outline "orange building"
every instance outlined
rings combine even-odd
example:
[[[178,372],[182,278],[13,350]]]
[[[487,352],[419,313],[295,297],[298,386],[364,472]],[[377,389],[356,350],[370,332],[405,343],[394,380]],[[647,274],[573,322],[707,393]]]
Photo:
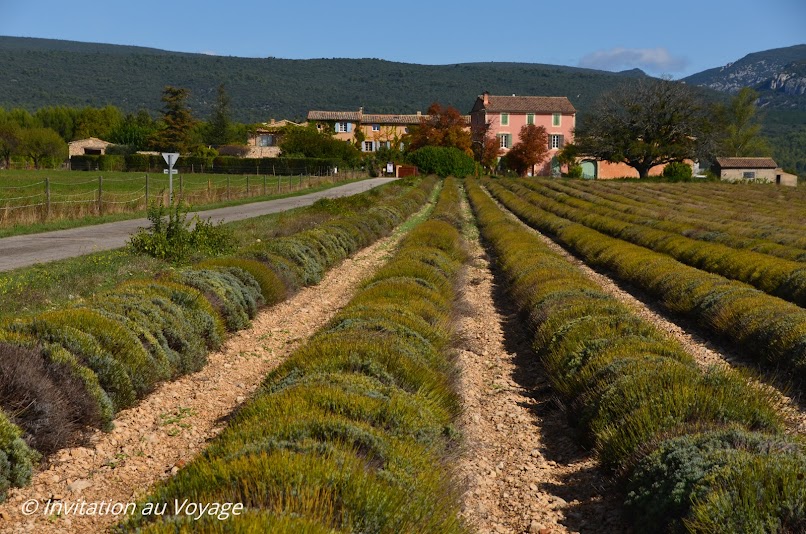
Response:
[[[354,143],[360,140],[360,148],[362,152],[374,152],[383,147],[400,147],[404,135],[408,133],[410,127],[420,124],[421,119],[428,119],[429,115],[422,115],[419,111],[414,114],[366,114],[361,107],[358,111],[309,111],[307,115],[308,122],[316,125],[317,129],[328,127],[332,129],[336,138]]]

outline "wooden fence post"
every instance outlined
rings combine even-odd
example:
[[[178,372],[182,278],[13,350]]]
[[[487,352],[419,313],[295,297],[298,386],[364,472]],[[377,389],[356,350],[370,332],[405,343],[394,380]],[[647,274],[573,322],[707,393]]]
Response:
[[[103,181],[102,176],[98,176],[98,214],[102,216],[103,210],[102,198],[103,186]]]
[[[227,200],[230,200],[230,177],[231,176],[227,175],[227,186],[226,190]]]
[[[149,178],[148,174],[145,174],[145,206],[146,210],[148,209],[149,201]]]
[[[46,208],[46,213],[45,218],[47,221],[50,217],[51,211],[51,194],[50,183],[49,178],[45,177],[45,186]]]

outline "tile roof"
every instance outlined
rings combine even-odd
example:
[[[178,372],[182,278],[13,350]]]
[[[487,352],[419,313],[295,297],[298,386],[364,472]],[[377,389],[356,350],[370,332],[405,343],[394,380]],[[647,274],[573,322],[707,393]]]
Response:
[[[360,121],[361,112],[357,111],[309,111],[307,117],[308,120],[333,120]]]
[[[420,114],[365,114],[361,111],[354,112],[346,111],[308,111],[307,120],[312,121],[320,120],[327,121],[348,121],[357,122],[363,124],[386,124],[415,125],[419,124],[422,119],[428,120],[432,116]],[[463,119],[469,123],[470,119],[470,115],[463,115]]]
[[[399,115],[389,114],[363,114],[360,121],[365,124],[419,124],[422,119],[429,119],[430,115],[404,114]]]
[[[525,96],[504,96],[488,95],[488,104],[481,104],[480,108],[490,112],[504,112],[555,113],[575,113],[576,110],[567,97]]]
[[[716,160],[720,168],[777,168],[777,164],[772,158],[762,157],[717,157]]]

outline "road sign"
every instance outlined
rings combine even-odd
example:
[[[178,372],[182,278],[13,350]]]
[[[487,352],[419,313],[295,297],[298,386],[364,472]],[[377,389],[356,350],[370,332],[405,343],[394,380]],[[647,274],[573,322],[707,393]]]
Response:
[[[178,174],[178,170],[174,169],[164,169],[163,172],[165,174],[169,174],[173,175]]]
[[[174,164],[175,164],[179,157],[179,153],[162,153],[163,158],[170,168],[164,170],[164,173],[169,175],[169,200],[172,205],[173,203],[173,194],[172,179],[174,174],[177,174],[177,171],[173,169]]]

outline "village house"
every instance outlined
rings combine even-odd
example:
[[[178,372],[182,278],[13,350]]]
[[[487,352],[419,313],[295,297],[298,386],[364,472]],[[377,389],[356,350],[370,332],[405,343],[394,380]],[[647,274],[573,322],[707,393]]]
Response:
[[[739,181],[753,181],[771,183],[793,187],[797,187],[797,176],[783,171],[772,158],[762,157],[718,157],[716,160],[715,171],[721,180],[734,182]]]
[[[279,140],[281,139],[284,128],[290,126],[302,126],[299,124],[291,121],[285,120],[276,121],[275,118],[258,126],[250,136],[247,143],[248,147],[248,152],[242,157],[251,158],[278,157],[280,153]]]
[[[374,152],[383,147],[400,147],[404,135],[408,133],[411,126],[419,125],[422,119],[428,119],[429,115],[422,115],[419,111],[414,114],[365,114],[362,107],[357,111],[309,111],[307,117],[308,122],[316,125],[319,130],[328,127],[334,132],[335,138],[353,143],[360,142],[359,148],[364,152]]]
[[[560,167],[555,158],[556,153],[568,142],[573,142],[573,129],[576,124],[576,110],[567,97],[525,96],[497,96],[485,92],[476,99],[470,114],[474,142],[481,142],[486,129],[497,138],[504,155],[519,141],[519,134],[522,127],[531,124],[544,127],[548,134],[549,156],[541,168],[536,169],[538,175],[560,175]]]

